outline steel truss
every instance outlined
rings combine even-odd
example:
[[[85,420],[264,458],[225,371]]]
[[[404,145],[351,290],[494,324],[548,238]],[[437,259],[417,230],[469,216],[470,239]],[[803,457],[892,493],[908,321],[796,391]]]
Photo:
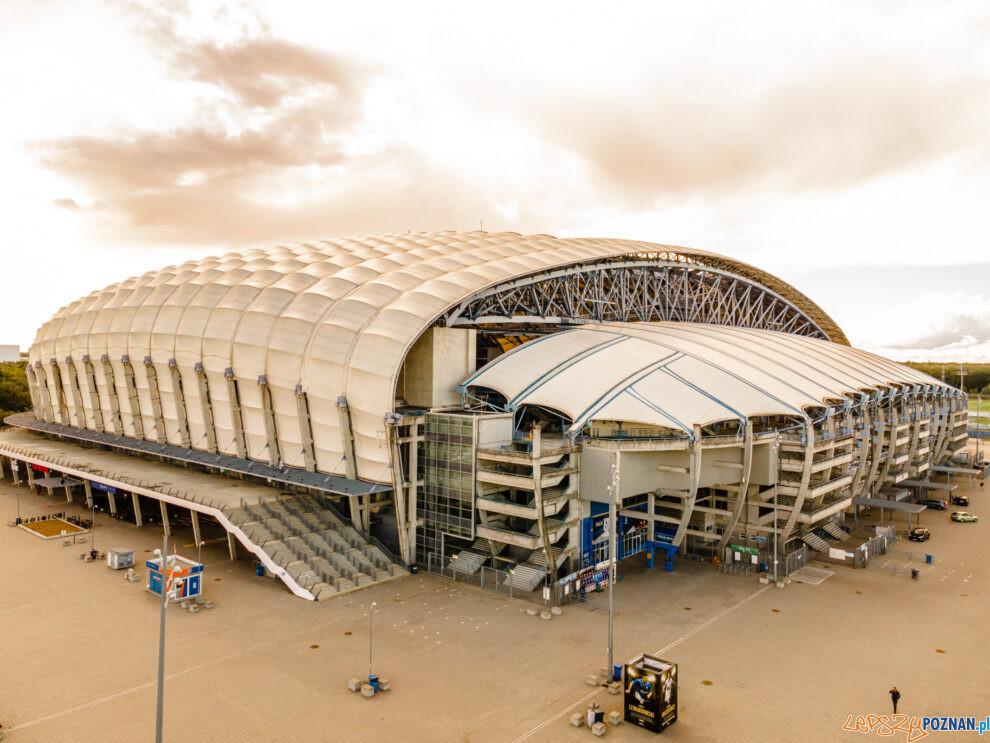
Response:
[[[641,256],[574,265],[506,282],[474,295],[444,314],[438,322],[450,327],[501,324],[577,324],[614,321],[625,322],[675,321],[707,323],[774,330],[830,340],[829,336],[815,321],[784,297],[752,279],[722,269],[659,256]]]

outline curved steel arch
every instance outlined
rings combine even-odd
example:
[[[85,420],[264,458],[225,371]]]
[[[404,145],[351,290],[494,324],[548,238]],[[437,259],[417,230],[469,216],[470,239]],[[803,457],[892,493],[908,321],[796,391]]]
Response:
[[[496,285],[473,295],[449,310],[438,321],[445,326],[456,327],[498,324],[583,324],[591,322],[636,322],[669,321],[698,322],[773,330],[841,342],[846,340],[833,338],[811,317],[790,300],[760,282],[732,271],[711,266],[675,253],[658,253],[581,263],[533,274]]]

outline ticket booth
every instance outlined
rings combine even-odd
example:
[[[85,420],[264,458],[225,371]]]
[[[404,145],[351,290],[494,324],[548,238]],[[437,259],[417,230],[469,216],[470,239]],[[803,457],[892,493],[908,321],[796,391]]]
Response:
[[[167,556],[165,564],[165,583],[169,598],[178,601],[196,598],[202,594],[203,584],[203,565],[173,553]],[[162,592],[163,574],[161,558],[154,558],[147,561],[148,575],[146,586],[146,590],[160,596]]]

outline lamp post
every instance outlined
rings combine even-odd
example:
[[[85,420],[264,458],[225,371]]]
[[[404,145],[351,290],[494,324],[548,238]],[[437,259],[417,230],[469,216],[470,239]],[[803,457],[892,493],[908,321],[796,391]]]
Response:
[[[163,546],[161,551],[155,549],[154,553],[159,557],[162,572],[161,581],[161,597],[159,652],[156,727],[156,743],[162,743],[163,703],[164,679],[164,664],[165,624],[168,587],[167,574],[167,534],[163,538]]]
[[[610,493],[609,504],[609,612],[608,639],[608,663],[607,674],[610,680],[614,680],[613,610],[613,586],[616,573],[615,569],[617,513],[617,501],[620,478],[620,459],[621,453],[617,450],[612,469],[612,475],[609,489]]]
[[[775,586],[778,581],[778,503],[777,495],[778,491],[778,485],[775,485],[773,491],[773,506],[774,510],[773,533],[773,577]],[[775,444],[776,453],[779,461],[779,453],[781,442],[781,435],[778,433]]]
[[[377,605],[377,602],[372,602],[369,611],[369,682],[372,676],[373,660],[373,617],[374,611]]]
[[[95,499],[91,499],[91,549],[90,554],[94,561],[96,557],[95,542],[95,510],[96,512],[95,503]]]

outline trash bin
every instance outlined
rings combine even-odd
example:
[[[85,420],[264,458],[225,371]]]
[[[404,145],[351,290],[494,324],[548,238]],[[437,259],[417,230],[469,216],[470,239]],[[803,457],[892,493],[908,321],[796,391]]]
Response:
[[[417,574],[418,572],[418,566],[416,565],[412,565],[411,564],[410,569],[411,574]]]
[[[926,554],[925,559],[926,563],[928,564],[932,564],[933,562],[933,555],[931,554]]]
[[[379,688],[378,689],[379,677],[376,675],[369,675],[368,680],[369,685],[373,688],[376,693],[378,692]]]
[[[613,676],[612,681],[620,681],[622,678],[622,664],[613,664]]]
[[[258,563],[255,568],[256,576],[263,577],[265,573],[265,568],[262,563]]]
[[[912,579],[917,580],[919,575],[919,570],[917,569],[911,569],[911,575]]]

